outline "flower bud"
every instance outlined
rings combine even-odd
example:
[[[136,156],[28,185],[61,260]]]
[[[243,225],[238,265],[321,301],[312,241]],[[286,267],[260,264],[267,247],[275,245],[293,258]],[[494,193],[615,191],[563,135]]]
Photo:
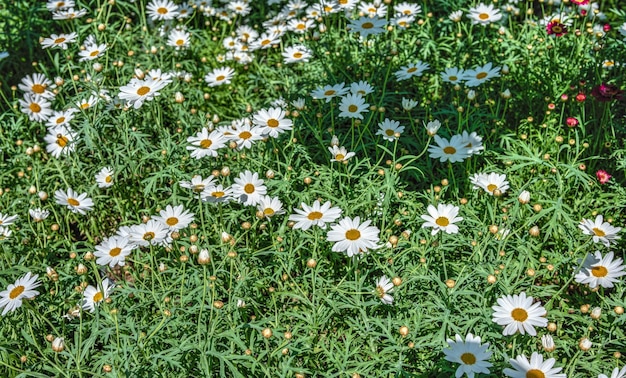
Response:
[[[518,201],[522,204],[528,204],[530,201],[530,194],[528,191],[524,190],[519,194],[518,199]]]
[[[588,338],[584,337],[581,339],[580,340],[578,346],[583,351],[587,351],[592,347],[592,343]]]
[[[197,258],[198,263],[201,265],[205,265],[209,263],[210,261],[210,257],[207,249],[202,249],[199,254]]]
[[[542,346],[545,352],[550,352],[554,351],[556,347],[555,346],[552,336],[548,334],[541,336],[541,338]]]
[[[64,339],[65,338],[60,337],[56,337],[53,341],[51,346],[53,351],[59,353],[63,351],[65,346]]]

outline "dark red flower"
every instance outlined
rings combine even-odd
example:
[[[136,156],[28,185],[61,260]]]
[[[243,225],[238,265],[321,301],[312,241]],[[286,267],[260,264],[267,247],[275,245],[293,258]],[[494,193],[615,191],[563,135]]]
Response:
[[[566,122],[567,126],[572,128],[578,126],[579,122],[578,119],[577,119],[573,117],[568,117],[566,120]]]
[[[549,35],[554,35],[558,37],[562,36],[567,33],[567,26],[563,24],[558,21],[551,21],[551,22],[547,24],[546,28],[548,36]]]
[[[591,93],[597,101],[606,102],[613,100],[621,100],[622,98],[623,90],[621,90],[616,86],[612,84],[603,83],[593,88]]]

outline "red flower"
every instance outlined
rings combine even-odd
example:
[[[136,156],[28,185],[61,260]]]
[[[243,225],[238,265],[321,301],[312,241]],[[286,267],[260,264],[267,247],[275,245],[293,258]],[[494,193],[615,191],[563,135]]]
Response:
[[[563,24],[558,21],[551,21],[551,22],[547,24],[546,28],[548,36],[549,35],[554,35],[557,37],[559,37],[567,33],[567,26]]]
[[[583,93],[579,93],[575,96],[575,100],[580,103],[584,102],[586,99],[586,95]]]
[[[571,3],[578,5],[585,5],[589,3],[589,0],[571,0]]]
[[[567,126],[572,128],[578,126],[579,122],[576,118],[572,117],[568,117],[566,120],[566,122]]]
[[[623,91],[616,86],[611,84],[602,83],[602,84],[597,86],[593,88],[591,93],[595,98],[597,100],[603,102],[607,102],[613,100],[621,100],[622,98]]]
[[[605,184],[609,181],[612,176],[607,172],[603,170],[599,170],[596,172],[596,176],[598,180],[601,184]]]

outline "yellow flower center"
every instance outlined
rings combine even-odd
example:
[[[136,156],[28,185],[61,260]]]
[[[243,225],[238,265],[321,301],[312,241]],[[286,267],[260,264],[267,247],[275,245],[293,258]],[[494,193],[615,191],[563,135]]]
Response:
[[[324,92],[325,97],[326,96],[331,96],[335,94],[336,92],[337,91],[331,89]]]
[[[304,26],[306,25],[301,23],[297,25],[296,28],[296,29],[300,30],[304,30],[306,26]]]
[[[225,77],[224,75],[221,75],[217,77],[214,79],[217,81],[222,81],[226,78]]]
[[[81,109],[85,109],[89,108],[90,104],[87,102],[84,103],[80,105]]]
[[[109,253],[109,254],[111,257],[115,257],[119,255],[121,252],[122,251],[121,248],[117,247],[116,247],[112,249],[111,249]]]
[[[34,84],[31,89],[33,93],[40,94],[45,92],[45,88],[43,85],[39,84]]]
[[[346,157],[343,154],[339,153],[335,155],[335,160],[340,161],[341,161]]]
[[[25,287],[22,285],[18,286],[17,286],[10,291],[9,296],[10,299],[15,299],[25,291]]]
[[[179,39],[174,43],[179,46],[180,46],[184,45],[185,41],[183,39]]]
[[[451,146],[446,146],[448,147],[443,148],[443,152],[447,154],[451,155],[456,153],[456,149],[455,148]]]
[[[157,9],[157,13],[158,13],[162,15],[164,15],[168,13],[168,9],[164,7],[161,7]]]
[[[385,132],[386,135],[388,136],[392,136],[394,135],[394,131],[391,129],[387,129]]]
[[[57,118],[56,123],[57,125],[62,123],[65,122],[66,118],[62,116],[62,117]]]
[[[102,292],[98,291],[93,297],[93,302],[96,303],[102,301],[104,298],[104,294],[103,296]]]
[[[607,236],[606,235],[606,233],[601,229],[596,227],[592,229],[592,230],[596,236],[601,237]]]
[[[406,9],[402,12],[404,15],[408,15],[407,16],[411,14],[411,10],[407,9]]]
[[[240,138],[246,140],[253,136],[252,135],[250,132],[246,131],[242,132],[239,135]]]
[[[485,72],[481,72],[476,75],[477,80],[478,79],[483,79],[489,75]]]
[[[220,198],[224,196],[225,194],[225,192],[221,191],[218,191],[211,193],[211,197],[212,196],[216,198]]]
[[[265,208],[263,211],[264,214],[269,217],[270,216],[274,215],[275,211],[271,208],[267,207],[269,208]]]
[[[523,322],[528,318],[528,314],[526,310],[522,308],[516,308],[511,311],[511,316],[514,320],[519,322]]]
[[[297,52],[293,54],[293,57],[297,59],[298,59],[302,58],[303,54],[301,52]]]
[[[359,108],[355,105],[353,104],[349,106],[348,109],[349,112],[356,112],[358,109]]]
[[[97,56],[100,52],[99,50],[95,50],[91,52],[90,55],[92,57],[93,57]]]
[[[435,222],[438,226],[445,227],[449,225],[450,223],[449,219],[446,217],[441,216],[436,219]]]
[[[497,185],[493,184],[489,184],[487,187],[487,191],[492,192],[492,193],[498,188]]]
[[[200,147],[204,149],[205,149],[209,148],[212,144],[212,140],[208,139],[205,139],[200,142]]]
[[[39,113],[41,110],[41,106],[39,104],[35,103],[31,103],[29,106],[29,109],[34,113]]]
[[[136,93],[141,96],[143,96],[149,93],[150,92],[150,88],[146,86],[143,86],[139,88]]]
[[[274,128],[279,126],[279,121],[275,119],[270,119],[267,121],[267,125],[270,127]]]
[[[532,369],[528,371],[527,370],[525,377],[528,378],[544,378],[546,377],[542,370],[536,369]]]
[[[170,217],[166,219],[166,224],[169,226],[173,226],[177,224],[178,224],[179,221],[178,218],[174,217]]]
[[[407,71],[407,73],[412,73],[418,70],[417,69],[416,67],[410,67]]]
[[[146,232],[143,236],[143,240],[150,241],[156,237],[154,236],[156,236],[154,232],[148,231],[150,232]]]
[[[370,22],[366,22],[361,25],[361,27],[364,29],[370,29],[374,27],[374,24]]]
[[[261,46],[265,46],[269,44],[270,44],[271,40],[267,39],[264,40],[260,42]]]
[[[452,81],[453,82],[458,80],[458,77],[453,75],[448,77],[449,81]]]
[[[62,148],[63,148],[68,144],[69,140],[67,137],[60,134],[56,136],[58,137],[57,138],[56,143]]]
[[[358,240],[361,236],[361,234],[359,230],[355,229],[349,229],[345,234],[346,239],[351,240],[351,241]]]
[[[80,202],[77,200],[73,198],[68,198],[67,200],[68,204],[75,207],[80,205]]]
[[[486,20],[490,18],[489,14],[487,13],[483,13],[479,14],[478,18],[482,20]]]
[[[54,40],[54,44],[59,44],[63,43],[66,39],[64,37],[60,37]]]
[[[608,275],[608,271],[606,267],[602,266],[594,266],[596,267],[592,267],[591,272],[594,277],[600,278],[605,277]]]
[[[250,194],[254,193],[255,189],[255,186],[253,184],[249,183],[244,186],[244,192],[248,194]]]
[[[110,183],[112,182],[112,178],[109,174],[109,176],[106,176],[104,180],[106,183]]]
[[[383,287],[379,286],[377,286],[375,290],[376,294],[378,298],[383,298],[385,294],[385,291]]]
[[[468,365],[472,365],[476,363],[476,358],[474,354],[470,353],[463,353],[460,357],[461,361],[465,364]]]
[[[307,215],[307,219],[314,221],[315,220],[321,219],[323,215],[321,212],[316,211],[312,211]]]

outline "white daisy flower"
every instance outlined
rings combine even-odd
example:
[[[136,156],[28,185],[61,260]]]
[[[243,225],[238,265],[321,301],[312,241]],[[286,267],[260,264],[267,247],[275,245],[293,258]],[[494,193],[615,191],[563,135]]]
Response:
[[[440,231],[444,231],[449,234],[458,233],[459,229],[457,225],[453,224],[456,222],[462,221],[463,217],[458,217],[459,208],[450,204],[438,204],[436,209],[433,205],[429,205],[427,209],[429,215],[422,215],[421,218],[426,221],[422,226],[422,228],[432,227],[431,235],[435,235]]]
[[[46,126],[49,128],[60,126],[68,127],[76,112],[76,109],[72,108],[67,109],[69,110],[61,111],[54,111],[53,113],[47,120]]]
[[[543,356],[537,352],[533,352],[529,361],[525,355],[519,355],[514,359],[508,360],[514,369],[506,368],[502,372],[507,376],[513,378],[527,378],[531,377],[544,378],[566,378],[566,374],[559,373],[563,368],[553,368],[556,361],[554,358],[550,358],[544,361]]]
[[[31,121],[46,121],[50,116],[52,114],[51,103],[43,97],[39,95],[30,93],[25,93],[23,99],[18,100],[21,106],[22,113],[27,114]]]
[[[312,56],[312,52],[308,48],[303,45],[293,45],[295,46],[285,47],[282,55],[284,59],[284,63],[287,64],[299,62],[308,62]]]
[[[603,257],[599,251],[595,251],[594,255],[588,254],[582,264],[579,271],[575,276],[575,281],[582,284],[588,284],[591,289],[594,289],[599,286],[606,288],[611,288],[615,285],[613,284],[621,281],[619,277],[626,275],[625,267],[621,258],[614,258],[614,254],[612,251],[608,253]]]
[[[429,64],[419,61],[416,63],[410,63],[406,66],[401,67],[400,69],[394,73],[398,81],[405,80],[415,76],[421,77],[425,71],[429,69]]]
[[[379,17],[372,18],[368,16],[364,16],[354,20],[350,20],[350,24],[346,27],[352,32],[360,34],[361,38],[367,38],[367,36],[372,35],[380,34],[387,30],[385,28],[387,21],[383,18],[377,18]]]
[[[365,81],[361,81],[357,82],[351,83],[350,88],[350,93],[355,94],[362,96],[366,96],[366,95],[374,92],[374,87],[369,83]]]
[[[11,225],[18,219],[18,215],[11,215],[0,213],[0,226],[6,227]]]
[[[402,107],[405,111],[409,111],[416,107],[418,105],[418,101],[412,99],[404,98],[403,96],[402,101]]]
[[[168,41],[167,42],[168,46],[174,47],[176,50],[189,48],[190,42],[190,37],[191,37],[190,33],[183,30],[173,29],[170,33],[168,37]]]
[[[167,204],[166,209],[160,211],[158,216],[154,216],[153,219],[160,222],[165,226],[169,228],[170,231],[177,231],[187,227],[194,219],[194,213],[190,213],[189,211],[185,210],[183,205],[180,205],[173,207]]]
[[[336,145],[331,146],[333,147],[328,147],[329,151],[331,152],[332,156],[331,162],[348,162],[346,161],[355,155],[355,153],[353,152],[348,152],[346,148],[342,146],[340,147]]]
[[[455,341],[447,338],[448,348],[442,349],[447,361],[460,364],[455,373],[455,377],[459,378],[464,374],[471,378],[476,374],[490,374],[489,368],[493,365],[488,361],[493,353],[488,351],[489,343],[481,344],[481,337],[468,333],[464,341],[459,334],[455,334]]]
[[[233,68],[227,67],[221,67],[215,69],[211,72],[205,75],[204,79],[210,87],[218,86],[224,84],[230,84],[235,72]]]
[[[194,175],[190,181],[180,181],[179,184],[181,187],[192,190],[195,193],[202,193],[206,189],[213,186],[214,180],[214,176],[209,176],[204,180],[201,175]]]
[[[492,67],[492,63],[490,62],[482,66],[480,66],[470,70],[465,71],[463,79],[465,81],[465,85],[469,87],[476,87],[492,78],[500,76],[501,67]]]
[[[392,142],[396,141],[399,137],[395,135],[400,134],[404,131],[405,127],[400,125],[399,121],[394,121],[387,118],[384,121],[378,124],[379,129],[375,135],[382,135],[384,140]]]
[[[265,218],[270,218],[275,215],[282,214],[285,212],[282,207],[282,203],[278,197],[273,197],[266,195],[261,198],[257,206],[257,210],[262,213]]]
[[[220,131],[214,130],[209,133],[208,128],[203,127],[201,131],[196,134],[196,136],[188,137],[186,141],[192,145],[185,148],[191,152],[191,157],[198,159],[208,156],[214,157],[218,156],[218,149],[225,147],[227,139]]]
[[[83,8],[83,9],[76,10],[73,8],[67,8],[69,9],[59,10],[53,12],[53,20],[70,20],[82,17],[87,14],[87,10]]]
[[[42,284],[37,281],[39,275],[32,275],[31,271],[19,278],[13,284],[9,284],[5,291],[0,292],[0,308],[4,308],[1,315],[3,316],[15,310],[20,307],[21,307],[23,299],[32,299],[40,293],[34,289]]]
[[[608,247],[622,237],[616,234],[621,231],[621,227],[614,227],[609,223],[603,221],[603,215],[597,215],[594,221],[587,219],[583,219],[579,225],[579,227],[585,235],[591,235],[594,243],[601,243]]]
[[[449,141],[434,134],[434,141],[436,145],[428,146],[429,156],[434,159],[438,159],[442,162],[448,161],[452,163],[456,162],[460,162],[469,157],[470,155],[469,151],[465,145],[461,135],[453,135]]]
[[[333,225],[327,236],[327,240],[335,243],[332,248],[332,251],[339,252],[346,252],[349,257],[355,256],[368,251],[368,249],[376,249],[379,241],[379,236],[380,230],[374,226],[369,226],[372,220],[367,220],[361,223],[358,216],[353,219],[346,217],[337,224]]]
[[[49,0],[46,5],[48,11],[53,12],[59,10],[75,7],[75,2],[72,0]]]
[[[73,32],[69,34],[58,34],[60,35],[53,34],[49,37],[44,39],[41,43],[43,48],[60,48],[64,50],[68,48],[68,43],[74,43],[77,37],[78,36],[76,32]]]
[[[114,284],[110,282],[111,281],[106,277],[98,288],[90,285],[83,291],[83,299],[81,305],[84,310],[88,310],[93,313],[96,307],[100,305],[101,302],[108,298],[110,294],[114,287]]]
[[[91,35],[87,37],[79,54],[81,57],[78,61],[87,61],[94,60],[103,55],[107,49],[107,45],[104,43],[99,45],[96,41],[95,36]]]
[[[95,175],[95,179],[97,183],[99,188],[104,188],[109,187],[113,185],[113,177],[114,171],[109,167],[104,167]]]
[[[92,211],[94,204],[91,198],[87,197],[87,193],[77,194],[79,193],[75,192],[69,187],[66,192],[60,189],[56,191],[54,195],[57,204],[61,205],[66,206],[73,212],[78,214],[85,215],[87,211]]]
[[[167,0],[152,0],[146,7],[148,16],[154,21],[161,20],[171,20],[175,18],[179,15],[178,6],[174,2]]]
[[[264,185],[264,181],[258,177],[258,173],[246,170],[246,171],[240,173],[239,177],[234,179],[234,183],[232,186],[233,195],[238,198],[240,202],[247,206],[253,206],[260,203],[262,196],[266,195],[267,189]]]
[[[493,195],[496,190],[499,190],[501,194],[504,194],[509,187],[509,183],[506,179],[506,175],[502,174],[492,173],[478,173],[470,177],[470,182],[474,185],[472,189],[477,189],[481,188],[485,190],[488,194]]]
[[[470,154],[480,154],[481,151],[484,150],[484,146],[482,144],[482,137],[475,132],[468,133],[467,131],[463,131],[461,135],[466,148]]]
[[[68,127],[62,126],[56,126],[48,129],[48,134],[44,137],[44,141],[47,142],[46,151],[56,158],[58,158],[62,155],[68,155],[75,150],[76,146],[75,141],[78,135]]]
[[[0,242],[9,239],[12,233],[12,230],[11,230],[7,227],[0,226]]]
[[[34,95],[38,95],[46,99],[51,99],[56,95],[48,89],[53,83],[45,75],[38,73],[33,73],[35,74],[25,76],[18,85],[18,88],[26,93],[30,93]]]
[[[342,214],[342,209],[336,207],[332,207],[330,201],[328,201],[321,205],[319,200],[315,200],[311,206],[306,205],[305,203],[301,203],[302,210],[296,209],[292,209],[296,214],[289,215],[289,220],[296,222],[292,228],[306,230],[316,225],[323,229],[326,229],[326,224],[334,221]]]
[[[618,367],[614,368],[610,377],[611,378],[626,378],[626,366],[625,366],[620,370]],[[598,378],[610,378],[608,376],[604,374],[600,374],[599,373]]]
[[[250,122],[240,120],[233,123],[232,131],[233,135],[230,139],[236,142],[238,150],[247,149],[251,148],[255,142],[263,139],[263,130],[259,127],[250,125]]]
[[[262,109],[253,115],[253,123],[261,128],[262,135],[267,135],[273,138],[277,138],[279,134],[292,129],[294,123],[289,119],[285,118],[285,111],[278,107],[273,107],[275,108]]]
[[[132,78],[128,85],[120,87],[120,92],[118,96],[121,100],[127,100],[128,106],[132,106],[136,109],[140,108],[145,101],[150,101],[160,95],[159,90],[163,89],[169,82],[169,80],[165,80],[159,79],[155,80],[150,78],[145,80],[141,80],[136,78]]]
[[[311,92],[311,96],[315,99],[325,99],[326,103],[330,102],[332,98],[342,96],[349,92],[349,88],[345,88],[345,83],[341,83],[332,85],[327,85],[317,88]]]
[[[447,83],[457,84],[461,83],[464,79],[465,73],[463,69],[455,68],[457,67],[453,67],[451,68],[446,68],[440,75],[443,82],[449,82]]]
[[[206,201],[212,203],[223,203],[232,200],[234,195],[232,188],[228,187],[225,188],[221,185],[216,185],[208,187],[201,193],[201,197],[203,201]]]
[[[169,234],[169,229],[165,224],[154,219],[151,219],[147,222],[131,226],[130,229],[126,229],[128,232],[129,241],[135,246],[143,247],[147,247],[151,245],[158,245],[164,242],[166,242]],[[117,233],[124,236],[124,233],[120,233],[121,228]]]
[[[420,13],[421,13],[421,7],[420,5],[412,4],[408,2],[403,2],[394,5],[394,11],[396,15],[409,16],[414,16]]]
[[[29,209],[29,214],[35,223],[36,222],[41,222],[46,219],[49,215],[49,211],[40,209],[41,208],[36,208],[34,209]]]
[[[469,9],[469,14],[466,16],[471,19],[473,24],[480,24],[484,26],[490,23],[499,21],[503,17],[499,10],[492,4],[485,5],[484,3],[480,3],[478,6]]]
[[[113,236],[105,239],[98,245],[95,248],[94,256],[97,258],[96,263],[103,266],[108,265],[112,268],[117,265],[124,266],[126,257],[131,254],[132,250],[134,249],[134,245],[130,244],[129,239],[118,235]]]
[[[383,276],[376,280],[376,285],[375,292],[376,296],[380,299],[383,304],[393,304],[394,298],[388,293],[393,292],[394,285],[385,274]]]
[[[369,104],[365,102],[364,98],[362,96],[353,94],[348,94],[344,97],[343,97],[339,106],[340,114],[339,112],[339,117],[354,118],[363,119],[363,115],[361,113],[365,112],[369,112],[368,108]]]
[[[512,335],[518,332],[522,334],[527,333],[532,336],[536,336],[535,326],[540,327],[546,327],[548,322],[545,317],[546,311],[539,301],[533,304],[533,297],[527,297],[525,292],[522,292],[518,295],[507,295],[497,299],[498,305],[491,306],[494,311],[492,321],[505,327],[503,331],[503,336]]]

